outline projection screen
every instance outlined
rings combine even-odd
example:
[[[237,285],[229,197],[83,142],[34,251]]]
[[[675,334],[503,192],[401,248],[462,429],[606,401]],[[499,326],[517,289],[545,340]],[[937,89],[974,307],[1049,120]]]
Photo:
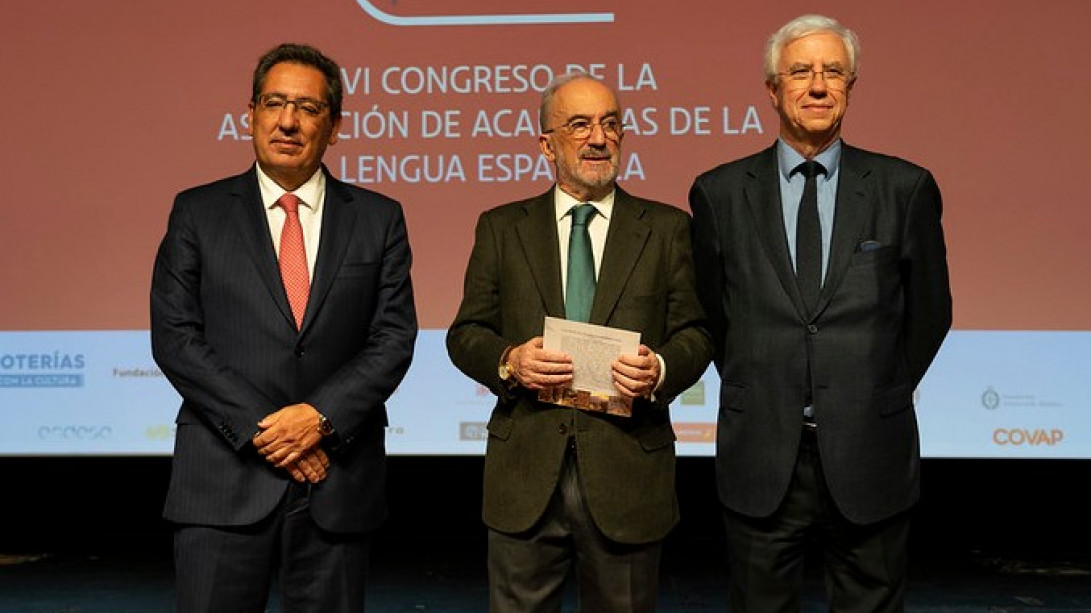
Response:
[[[389,405],[388,450],[395,455],[481,455],[492,395],[452,367],[443,339],[457,307],[477,214],[489,207],[546,191],[553,175],[536,146],[538,93],[553,76],[577,67],[600,76],[620,92],[627,130],[620,182],[628,191],[686,208],[688,187],[699,172],[772,144],[778,123],[763,87],[761,58],[765,38],[784,22],[815,7],[809,2],[558,0],[403,0],[95,2],[5,2],[0,27],[4,84],[4,210],[0,239],[0,455],[169,455],[178,398],[150,357],[148,299],[152,263],[175,192],[247,169],[253,158],[245,127],[251,72],[258,56],[281,41],[314,43],[342,65],[346,97],[339,142],[328,150],[325,163],[337,178],[396,197],[406,209],[421,332],[412,369]],[[1091,255],[1091,206],[1081,185],[1091,129],[1085,108],[1091,87],[1080,64],[1091,3],[1078,0],[1033,3],[997,0],[888,2],[830,0],[821,9],[857,31],[863,42],[862,66],[843,129],[846,143],[912,160],[932,170],[941,186],[955,306],[954,328],[916,395],[925,457],[1091,458],[1091,286],[1084,275]],[[712,455],[719,386],[712,370],[671,406],[681,455]]]

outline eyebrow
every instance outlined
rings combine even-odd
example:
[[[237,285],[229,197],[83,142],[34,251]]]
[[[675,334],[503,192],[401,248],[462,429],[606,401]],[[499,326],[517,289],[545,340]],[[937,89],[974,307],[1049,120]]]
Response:
[[[591,120],[595,119],[593,115],[583,114],[575,114],[570,116],[566,119],[566,123],[577,119]],[[614,109],[602,115],[601,119],[617,118],[620,119],[620,110]]]
[[[791,64],[788,68],[788,70],[793,70],[799,68],[812,68],[813,64],[812,63],[799,62]],[[823,69],[838,68],[844,68],[844,64],[838,60],[833,62],[825,63],[822,64]]]

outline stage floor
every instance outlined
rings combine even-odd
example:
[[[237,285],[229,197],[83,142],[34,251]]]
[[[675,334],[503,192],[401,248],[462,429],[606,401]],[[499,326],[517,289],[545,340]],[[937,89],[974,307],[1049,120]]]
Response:
[[[0,613],[168,613],[174,611],[169,541],[156,536],[154,542],[119,544],[116,552],[0,555]],[[1091,551],[1080,556],[1052,554],[1046,558],[970,551],[917,552],[906,610],[917,613],[1047,613],[1091,611]],[[481,613],[487,610],[484,551],[478,534],[421,542],[394,538],[378,543],[374,555],[368,610],[379,613]],[[659,613],[696,613],[726,610],[725,575],[719,544],[695,539],[668,541],[662,567]],[[807,613],[825,611],[820,577],[814,567],[802,611]],[[269,612],[281,611],[275,597],[270,599]],[[575,611],[575,599],[570,597],[564,611]]]
[[[1091,476],[1091,461],[928,460],[923,463],[923,493],[911,530],[911,577],[907,610],[912,613],[1024,613],[1091,612],[1091,528],[1084,499]],[[160,515],[170,468],[170,458],[0,458],[0,470],[10,497],[0,527],[0,613],[173,613],[171,531]],[[485,571],[485,531],[480,520],[482,457],[391,457],[388,482],[390,517],[375,537],[368,611],[375,613],[483,613],[488,610]],[[712,458],[679,458],[677,484],[682,520],[666,542],[661,570],[660,613],[726,612],[726,586],[721,511],[717,501]],[[803,612],[825,611],[820,571],[811,563]],[[281,611],[274,598],[270,600],[269,612]],[[576,611],[572,597],[565,612]]]

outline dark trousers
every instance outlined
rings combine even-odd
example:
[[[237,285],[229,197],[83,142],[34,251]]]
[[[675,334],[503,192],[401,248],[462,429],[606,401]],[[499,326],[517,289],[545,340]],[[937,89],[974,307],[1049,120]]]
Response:
[[[580,487],[574,452],[570,452],[558,488],[543,517],[534,528],[525,533],[511,535],[492,530],[488,534],[488,567],[491,613],[557,613],[561,611],[566,579],[574,573],[579,601],[578,611],[584,613],[650,613],[655,611],[661,542],[633,546],[609,541],[597,528],[590,514]]]
[[[805,429],[791,485],[784,501],[776,513],[766,518],[747,517],[725,509],[724,514],[727,544],[731,613],[797,613],[801,607],[805,555],[815,547],[822,553],[826,591],[832,613],[899,613],[903,612],[907,579],[907,556],[910,515],[905,513],[875,524],[859,525],[850,522],[843,517],[830,497],[823,474],[814,431]]]
[[[279,508],[269,517],[255,525],[239,527],[216,527],[180,524],[174,531],[177,613],[263,613],[275,577],[284,613],[362,613],[365,609],[365,591],[370,543],[366,535],[341,535],[325,532],[316,526],[309,514],[309,486],[292,483]]]

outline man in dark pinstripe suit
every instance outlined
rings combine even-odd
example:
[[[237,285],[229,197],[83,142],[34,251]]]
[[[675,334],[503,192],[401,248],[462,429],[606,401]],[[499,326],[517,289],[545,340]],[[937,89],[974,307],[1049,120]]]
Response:
[[[334,180],[320,161],[327,146],[336,143],[342,96],[339,66],[311,46],[281,45],[262,56],[254,73],[249,125],[258,162],[245,173],[184,191],[177,196],[155,263],[151,292],[151,333],[154,358],[183,399],[178,416],[174,460],[164,516],[176,524],[175,555],[179,612],[262,612],[275,576],[285,612],[363,612],[370,534],[387,516],[384,496],[386,403],[411,362],[417,327],[410,276],[411,258],[402,208],[390,198]],[[297,202],[306,274],[305,305],[289,298],[278,267],[283,227],[294,214],[283,199]]]

